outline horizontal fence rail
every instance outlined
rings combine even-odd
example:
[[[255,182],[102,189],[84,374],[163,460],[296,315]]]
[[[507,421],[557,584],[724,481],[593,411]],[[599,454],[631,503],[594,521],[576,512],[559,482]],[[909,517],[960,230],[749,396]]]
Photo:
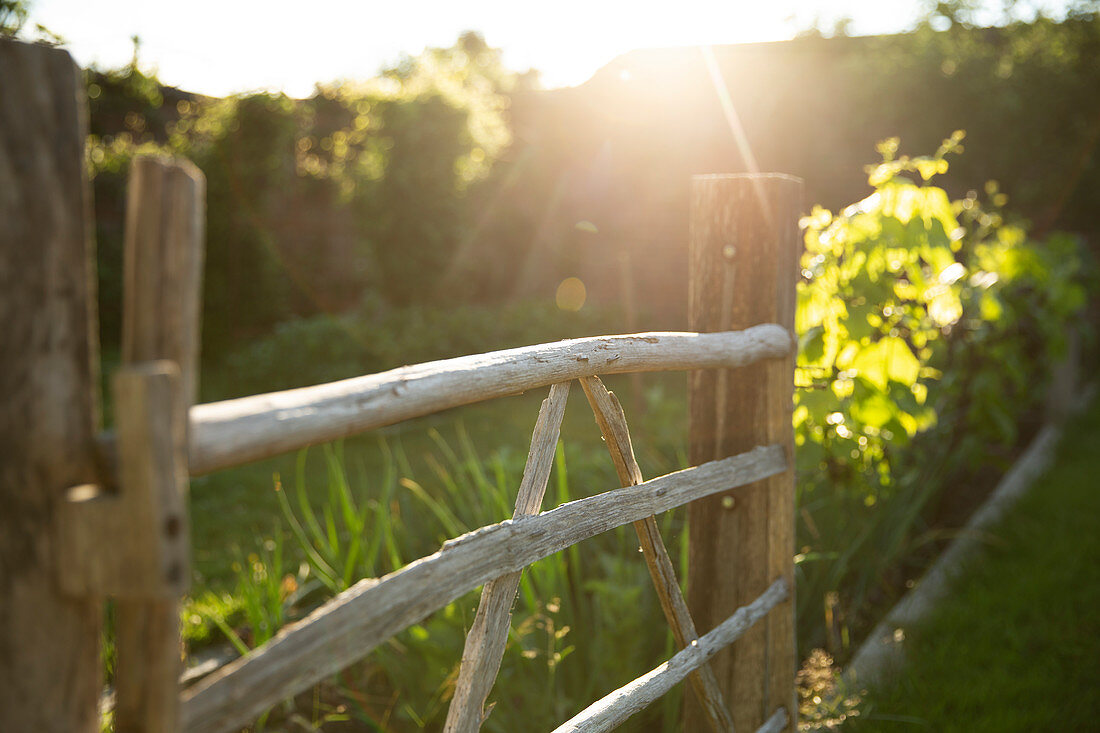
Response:
[[[657,668],[600,699],[555,729],[553,733],[601,733],[611,730],[664,695],[689,674],[702,666],[722,649],[732,643],[778,604],[790,596],[790,589],[786,580],[780,577],[756,601],[736,611],[716,628],[694,641]]]
[[[480,585],[610,529],[657,514],[705,496],[746,485],[786,470],[788,457],[780,446],[768,446],[659,477],[650,481],[570,502],[538,515],[487,526],[445,543],[441,550],[383,578],[363,580],[303,620],[281,631],[275,638],[185,693],[182,702],[185,731],[215,733],[248,723],[276,703],[360,659],[385,640]]]
[[[386,372],[319,385],[193,406],[190,411],[190,474],[200,475],[455,407],[588,376],[633,372],[740,367],[765,359],[790,355],[794,337],[779,325],[764,324],[737,331],[710,333],[660,332],[585,338],[456,358],[403,367]]]

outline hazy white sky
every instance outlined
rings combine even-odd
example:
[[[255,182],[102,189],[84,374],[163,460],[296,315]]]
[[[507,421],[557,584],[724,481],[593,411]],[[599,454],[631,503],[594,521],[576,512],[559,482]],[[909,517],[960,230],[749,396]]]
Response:
[[[121,66],[132,58],[131,35],[140,35],[142,67],[155,68],[163,82],[213,96],[256,89],[283,90],[294,96],[308,96],[316,81],[369,77],[404,53],[416,54],[427,46],[451,46],[463,30],[479,30],[490,45],[504,49],[506,65],[517,70],[539,68],[546,87],[578,84],[617,55],[636,48],[784,40],[817,21],[827,29],[841,17],[851,17],[850,32],[857,34],[896,32],[912,27],[924,5],[921,0],[678,0],[674,2],[575,0],[533,3],[513,0],[296,0],[31,0],[31,27],[38,22],[67,39],[70,50],[81,65]],[[1059,0],[1036,0],[1035,5],[1059,7]]]

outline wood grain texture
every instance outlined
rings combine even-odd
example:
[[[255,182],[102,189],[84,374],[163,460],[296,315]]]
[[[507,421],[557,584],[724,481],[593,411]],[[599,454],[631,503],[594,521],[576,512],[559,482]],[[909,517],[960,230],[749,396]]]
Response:
[[[648,333],[578,339],[426,363],[332,383],[201,405],[192,408],[190,470],[194,476],[454,407],[597,374],[721,367],[733,368],[790,353],[792,340],[788,332],[776,326],[762,325],[741,333]]]
[[[484,587],[474,622],[466,638],[460,670],[444,728],[445,733],[469,733],[478,731],[487,715],[485,703],[497,675],[508,637],[512,607],[520,583],[522,570],[490,580]],[[537,514],[541,508],[554,457],[569,391],[570,382],[553,385],[547,398],[543,401],[533,434],[528,457],[516,502],[513,520]]]
[[[272,640],[183,694],[184,730],[214,733],[247,724],[270,706],[358,660],[388,638],[475,587],[605,531],[669,509],[708,494],[752,482],[787,469],[782,447],[759,447],[738,456],[673,473],[633,487],[623,488],[571,502],[541,514],[485,527],[444,544],[441,550],[385,577],[361,581],[301,621],[284,629]]]
[[[758,323],[774,323],[793,333],[799,243],[798,220],[801,204],[801,180],[781,175],[699,176],[693,180],[690,243],[690,327],[701,332],[748,328]],[[757,595],[777,576],[793,581],[794,529],[794,468],[738,493],[737,497],[713,496],[688,508],[690,530],[688,602],[697,623],[705,630]],[[695,463],[735,454],[754,444],[776,443],[793,456],[793,351],[782,358],[755,364],[734,374],[723,370],[690,374],[690,462]],[[719,654],[712,664],[731,706],[738,730],[756,730],[779,706],[794,710],[794,603],[788,600],[735,645]],[[690,698],[685,705],[684,728],[691,731],[703,726],[701,712]]]
[[[90,188],[84,174],[84,144],[88,129],[82,74],[66,51],[0,38],[0,355],[0,591],[0,729],[41,733],[91,733],[98,730],[97,702],[101,675],[99,657],[102,599],[65,595],[58,583],[57,512],[68,487],[99,484],[94,441],[99,424],[98,351]]]
[[[739,638],[778,604],[790,597],[790,587],[787,579],[779,578],[751,603],[736,610],[731,616],[660,666],[600,699],[554,730],[554,733],[600,733],[611,730],[664,695],[692,671],[705,664],[721,650]]]
[[[694,622],[690,615],[671,561],[660,534],[655,517],[651,516],[634,522],[634,527],[665,617],[671,628],[678,647],[683,648],[699,637]],[[623,486],[631,486],[643,483],[642,473],[634,455],[626,418],[618,399],[604,385],[598,377],[585,377],[580,380]],[[703,665],[688,677],[694,692],[703,708],[711,730],[732,733],[733,725],[725,700],[713,671],[707,665]]]
[[[177,403],[185,414],[196,401],[199,376],[202,278],[205,248],[205,179],[201,171],[186,159],[143,155],[133,159],[128,185],[123,268],[124,286],[123,297],[122,362],[127,364],[166,359],[179,364],[181,386]]]

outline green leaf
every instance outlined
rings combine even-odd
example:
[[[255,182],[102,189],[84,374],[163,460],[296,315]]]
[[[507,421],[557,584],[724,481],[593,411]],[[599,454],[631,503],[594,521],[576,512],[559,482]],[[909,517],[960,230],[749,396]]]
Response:
[[[837,409],[836,399],[829,390],[821,389],[803,389],[796,392],[798,406],[806,408],[812,421],[819,425],[824,423],[827,414]]]
[[[897,337],[888,337],[861,349],[851,365],[862,377],[882,391],[886,392],[889,381],[895,381],[908,386],[917,381],[921,365],[904,340]]]
[[[813,364],[818,362],[824,357],[824,328],[820,326],[815,326],[801,336],[799,346],[799,351],[805,364]]]
[[[881,428],[888,424],[896,415],[897,411],[896,405],[882,394],[873,394],[867,399],[855,401],[850,408],[853,419],[866,426],[877,428]]]

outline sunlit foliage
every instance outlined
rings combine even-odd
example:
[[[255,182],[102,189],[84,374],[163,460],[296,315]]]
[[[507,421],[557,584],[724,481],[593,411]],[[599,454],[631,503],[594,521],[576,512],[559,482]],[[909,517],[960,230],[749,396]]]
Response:
[[[867,605],[896,586],[900,560],[933,538],[923,534],[938,502],[950,497],[957,484],[969,482],[1010,456],[1022,423],[1040,411],[1052,365],[1066,354],[1067,330],[1086,303],[1087,284],[1096,280],[1079,241],[1063,234],[1035,242],[1021,225],[1007,222],[1001,210],[1006,198],[993,181],[986,185],[984,204],[975,191],[956,201],[931,180],[948,169],[947,154],[961,152],[962,132],[957,132],[930,157],[899,157],[896,138],[879,144],[882,162],[867,169],[874,193],[834,215],[818,206],[805,220],[806,242],[796,326],[800,334],[795,415],[800,505],[800,623],[806,648],[825,642],[838,652],[851,641],[846,635],[868,610]]]
[[[139,151],[159,151],[191,158],[206,174],[208,245],[205,296],[205,350],[217,353],[237,339],[266,332],[290,316],[344,310],[355,305],[366,290],[378,291],[391,303],[421,302],[444,295],[440,283],[475,218],[466,197],[487,178],[510,142],[507,93],[519,78],[502,67],[499,54],[474,33],[466,33],[449,49],[427,49],[419,56],[405,58],[370,81],[320,84],[309,99],[296,100],[280,94],[258,93],[213,99],[167,90],[139,68],[138,59],[124,69],[89,74],[93,125],[89,157],[102,207],[121,208],[127,162]],[[104,311],[110,318],[116,311],[120,231],[100,229],[105,255]]]
[[[804,222],[806,249],[796,328],[801,335],[800,363],[803,382],[795,415],[801,448],[815,457],[827,452],[846,458],[831,465],[834,480],[867,480],[867,499],[873,502],[877,486],[890,483],[889,451],[932,423],[936,414],[927,404],[927,380],[938,374],[931,364],[936,353],[947,347],[940,333],[952,327],[962,315],[961,282],[967,270],[955,257],[965,232],[945,191],[926,182],[947,169],[946,154],[956,149],[962,136],[959,132],[930,158],[896,158],[898,139],[892,139],[878,146],[884,162],[868,171],[874,193],[835,216],[818,206]],[[920,184],[905,177],[916,172]]]

